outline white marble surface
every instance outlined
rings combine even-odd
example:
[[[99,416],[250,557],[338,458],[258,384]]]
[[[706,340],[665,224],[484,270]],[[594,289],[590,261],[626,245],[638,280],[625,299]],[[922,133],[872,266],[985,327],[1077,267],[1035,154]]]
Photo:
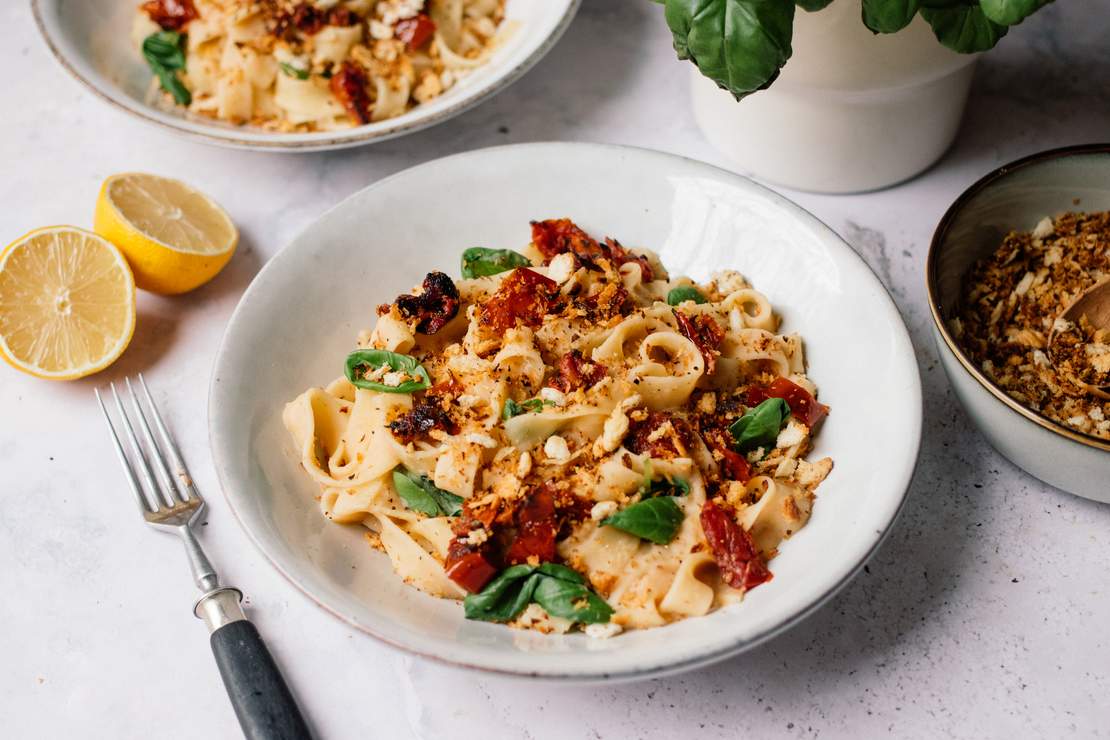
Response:
[[[691,674],[639,684],[584,688],[540,686],[462,673],[401,655],[333,619],[290,587],[256,552],[231,516],[208,466],[205,404],[209,371],[220,334],[236,300],[262,262],[323,210],[371,181],[413,164],[457,151],[508,142],[556,139],[607,141],[654,147],[718,163],[689,116],[686,67],[673,60],[658,6],[645,0],[588,0],[565,38],[533,72],[490,103],[434,130],[356,151],[324,155],[257,155],[215,149],[170,138],[108,110],[61,73],[37,38],[25,2],[7,1],[0,10],[0,65],[5,77],[0,132],[0,243],[45,223],[89,225],[98,184],[107,174],[138,168],[181,177],[205,189],[229,208],[244,232],[240,252],[219,279],[183,299],[142,298],[136,340],[118,364],[94,379],[58,386],[0,369],[0,701],[4,737],[236,737],[237,727],[217,676],[202,627],[188,613],[193,594],[178,544],[140,527],[94,410],[92,386],[141,370],[155,383],[212,509],[202,540],[228,581],[245,587],[256,620],[322,738],[940,737],[1099,737],[1110,731],[1110,509],[1051,489],[1015,469],[987,446],[952,399],[929,337],[921,270],[930,233],[945,208],[962,189],[995,165],[1044,148],[1110,138],[1110,48],[1088,2],[1058,2],[1017,30],[981,62],[959,143],[935,168],[903,186],[874,194],[836,197],[787,192],[837,230],[868,259],[894,295],[914,336],[926,391],[926,424],[921,463],[906,509],[890,539],[861,576],[821,611],[787,634],[741,657]]]

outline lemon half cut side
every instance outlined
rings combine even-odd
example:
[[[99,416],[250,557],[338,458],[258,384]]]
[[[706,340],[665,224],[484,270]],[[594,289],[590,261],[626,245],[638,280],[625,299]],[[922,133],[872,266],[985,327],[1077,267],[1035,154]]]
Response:
[[[16,369],[47,379],[72,380],[103,370],[121,355],[132,338],[136,318],[135,285],[128,263],[118,248],[96,234],[70,226],[54,226],[33,231],[9,245],[0,255],[0,356]]]
[[[209,197],[181,181],[145,173],[125,173],[112,176],[104,181],[97,202],[94,217],[94,230],[119,247],[131,264],[137,287],[159,294],[180,294],[202,285],[217,275],[232,257],[238,242],[238,231],[227,213]]]

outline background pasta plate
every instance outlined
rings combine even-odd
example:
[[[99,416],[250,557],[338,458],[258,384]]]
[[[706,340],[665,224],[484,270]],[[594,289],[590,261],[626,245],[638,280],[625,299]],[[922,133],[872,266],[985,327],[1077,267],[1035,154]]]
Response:
[[[396,646],[457,665],[536,677],[588,680],[641,677],[701,665],[745,650],[796,622],[826,600],[863,565],[895,520],[912,475],[921,429],[921,390],[914,352],[896,308],[873,273],[839,237],[798,206],[743,177],[676,156],[626,147],[579,144],[531,144],[480,150],[427,163],[372,185],[325,214],[268,263],[249,288],[231,320],[216,362],[210,397],[210,440],[221,485],[245,529],[274,564],[306,594],[344,620]],[[460,604],[427,596],[399,581],[385,556],[369,549],[360,527],[337,526],[319,514],[316,486],[303,475],[280,418],[283,405],[306,388],[336,378],[359,330],[374,323],[374,307],[418,283],[431,268],[457,274],[461,250],[476,245],[519,248],[530,240],[529,219],[565,216],[595,235],[613,235],[627,246],[656,249],[671,273],[702,279],[724,266],[742,270],[785,318],[784,329],[804,336],[811,375],[832,412],[819,434],[813,457],[831,455],[837,466],[820,488],[812,520],[771,563],[774,580],[750,592],[743,603],[656,629],[628,632],[607,640],[592,640],[580,634],[547,635],[464,619]]]
[[[31,0],[35,21],[48,47],[63,68],[101,99],[139,119],[193,139],[236,148],[270,150],[318,151],[350,147],[397,137],[440,123],[484,101],[522,76],[551,49],[572,21],[580,0],[506,0],[506,21],[516,27],[486,64],[482,65],[446,93],[397,117],[349,129],[306,133],[276,133],[158,109],[145,102],[152,73],[131,42],[131,25],[139,0]]]

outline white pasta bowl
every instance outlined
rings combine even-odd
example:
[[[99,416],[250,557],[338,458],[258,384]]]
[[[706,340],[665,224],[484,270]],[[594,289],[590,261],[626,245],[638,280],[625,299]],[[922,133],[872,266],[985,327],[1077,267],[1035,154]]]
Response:
[[[343,620],[397,647],[452,664],[508,674],[579,681],[636,678],[687,669],[737,654],[793,625],[828,599],[860,569],[894,523],[911,478],[919,446],[922,402],[914,351],[896,308],[873,273],[835,233],[792,202],[735,174],[672,155],[625,147],[579,144],[532,144],[480,150],[429,162],[372,185],[330,210],[269,262],[248,289],[230,322],[216,361],[210,395],[210,437],[218,475],[231,507],[259,548],[304,593]],[[656,250],[672,274],[704,279],[719,268],[742,270],[784,318],[784,330],[801,332],[806,344],[810,375],[832,411],[819,433],[813,455],[834,457],[836,467],[820,488],[812,519],[770,563],[775,579],[747,594],[743,602],[704,616],[601,640],[575,634],[547,635],[464,619],[460,603],[433,598],[401,583],[386,556],[369,548],[361,529],[325,521],[315,499],[318,487],[305,476],[280,418],[284,402],[337,376],[359,330],[373,323],[377,304],[390,301],[435,269],[457,274],[461,250],[473,246],[520,248],[530,239],[529,220],[569,216],[590,233],[614,235],[625,245]]]
[[[486,100],[522,76],[554,46],[572,20],[581,0],[506,0],[506,21],[514,29],[487,62],[442,95],[397,117],[343,130],[300,133],[277,133],[159,109],[146,102],[152,73],[131,42],[131,27],[138,0],[31,0],[32,10],[41,35],[58,63],[74,78],[103,101],[144,122],[199,141],[236,148],[279,151],[319,151],[345,148],[393,138],[438,124]]]

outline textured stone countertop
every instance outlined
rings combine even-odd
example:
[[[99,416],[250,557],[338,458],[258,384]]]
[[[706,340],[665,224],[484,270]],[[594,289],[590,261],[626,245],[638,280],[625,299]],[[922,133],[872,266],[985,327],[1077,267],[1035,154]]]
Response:
[[[662,149],[724,165],[691,120],[686,66],[674,61],[659,7],[647,0],[587,0],[566,36],[534,70],[503,94],[451,122],[412,136],[347,152],[298,156],[227,151],[179,140],[108,109],[60,71],[38,38],[26,2],[5,2],[0,10],[0,65],[5,77],[0,133],[0,243],[45,223],[89,225],[99,182],[110,173],[138,169],[178,176],[206,190],[229,209],[243,230],[241,251],[217,280],[184,298],[141,297],[138,331],[123,359],[97,378],[56,386],[0,368],[0,701],[4,738],[231,738],[239,731],[207,648],[204,630],[191,616],[192,587],[177,543],[147,532],[136,519],[91,396],[93,385],[142,370],[163,391],[168,414],[212,509],[200,536],[228,581],[245,587],[252,612],[322,738],[1039,737],[1100,737],[1110,732],[1110,508],[1048,488],[1001,459],[970,426],[937,363],[923,287],[923,263],[932,229],[951,200],[982,174],[1021,155],[1063,145],[1110,139],[1110,47],[1103,3],[1061,0],[1015,30],[979,64],[968,112],[956,145],[934,168],[906,184],[870,195],[826,196],[784,191],[829,224],[866,258],[895,297],[915,342],[925,390],[925,427],[920,463],[904,514],[870,565],[828,605],[791,631],[738,658],[693,673],[637,684],[585,688],[544,686],[463,673],[399,654],[334,619],[291,587],[254,549],[227,509],[209,465],[205,407],[210,368],[225,323],[252,275],[292,236],[336,202],[386,174],[453,152],[511,142],[574,140],[618,142]]]

